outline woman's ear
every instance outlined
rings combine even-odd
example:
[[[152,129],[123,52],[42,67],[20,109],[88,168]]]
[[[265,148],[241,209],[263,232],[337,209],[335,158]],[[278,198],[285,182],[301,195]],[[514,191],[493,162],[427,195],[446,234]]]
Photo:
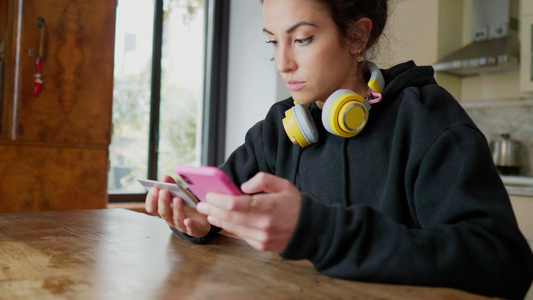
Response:
[[[349,31],[350,45],[350,51],[352,54],[356,54],[364,48],[367,43],[373,26],[372,22],[369,18],[363,17],[356,21],[352,30]]]

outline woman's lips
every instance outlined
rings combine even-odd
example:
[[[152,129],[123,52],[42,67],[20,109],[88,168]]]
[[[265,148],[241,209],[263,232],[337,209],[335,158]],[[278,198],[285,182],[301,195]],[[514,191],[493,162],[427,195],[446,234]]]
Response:
[[[286,85],[288,89],[288,90],[293,91],[297,91],[303,88],[305,84],[305,82],[301,82],[292,80],[286,80]]]

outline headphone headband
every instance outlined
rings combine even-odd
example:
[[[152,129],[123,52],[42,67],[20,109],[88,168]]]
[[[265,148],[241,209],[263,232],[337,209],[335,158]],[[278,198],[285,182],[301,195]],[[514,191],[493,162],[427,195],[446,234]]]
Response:
[[[367,61],[368,67],[371,75],[367,85],[370,89],[372,91],[376,93],[381,93],[382,89],[385,85],[385,81],[383,76],[381,72],[377,66],[372,62],[371,61]]]

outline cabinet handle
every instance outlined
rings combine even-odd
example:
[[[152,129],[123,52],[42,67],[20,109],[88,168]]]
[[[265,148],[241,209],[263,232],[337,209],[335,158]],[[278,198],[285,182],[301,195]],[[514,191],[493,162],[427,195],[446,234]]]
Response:
[[[40,34],[39,49],[39,53],[37,57],[37,60],[43,61],[44,59],[43,49],[44,47],[44,36],[45,26],[44,19],[41,17],[39,17],[38,20],[38,26],[40,29]]]

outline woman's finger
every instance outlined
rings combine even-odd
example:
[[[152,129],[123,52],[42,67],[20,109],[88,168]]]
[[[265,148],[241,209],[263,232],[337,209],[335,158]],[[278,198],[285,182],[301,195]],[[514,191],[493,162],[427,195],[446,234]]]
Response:
[[[157,213],[157,209],[158,199],[159,189],[153,186],[147,194],[145,202],[145,207],[146,211],[150,214],[155,214]]]
[[[230,204],[226,205],[223,203],[214,201],[217,203],[198,203],[197,208],[198,212],[205,215],[211,215],[217,218],[225,220],[232,219],[235,214],[236,216],[239,210],[231,210],[236,208]],[[220,201],[232,201],[227,199],[223,199]],[[232,209],[228,209],[225,207],[232,207]]]
[[[204,204],[199,205],[199,212],[206,215],[216,214],[218,218],[226,219],[230,217],[231,212],[240,212],[256,214],[268,214],[274,212],[278,207],[278,201],[270,194],[263,193],[254,195],[249,195],[235,196],[209,193]],[[203,206],[206,202],[210,206]]]
[[[260,242],[265,242],[267,239],[267,234],[262,230],[255,228],[247,226],[243,226],[232,222],[218,219],[212,216],[208,216],[208,220],[210,224],[219,227],[240,237],[244,239],[248,239],[253,240]]]
[[[208,215],[212,213],[207,209],[209,208],[213,209],[217,208],[221,210],[229,212],[240,212],[260,214],[270,213],[276,210],[278,206],[276,199],[272,197],[272,194],[263,194],[235,196],[209,193],[204,203],[198,205],[198,211],[203,214]],[[219,215],[218,217],[226,218],[227,217]],[[210,206],[204,206],[205,202]]]
[[[206,201],[204,202],[214,206],[229,211],[233,211],[250,212],[250,204],[252,200],[250,195],[242,195],[238,196],[221,194],[215,193],[208,193],[206,196]],[[199,206],[202,207],[202,205]]]
[[[186,218],[183,223],[186,229],[186,233],[191,236],[197,236],[199,233],[199,231],[197,227],[195,222],[190,218]]]
[[[158,213],[158,208],[159,194],[160,190],[156,187],[152,187],[147,194],[145,201],[145,208],[148,213],[153,215],[157,213]],[[175,183],[175,181],[171,176],[165,175],[162,180],[163,182],[174,183]]]
[[[171,200],[170,193],[166,190],[160,190],[159,192],[158,205],[158,213],[161,217],[170,227],[174,227],[173,220],[173,214],[171,206]]]
[[[263,192],[270,193],[279,193],[294,187],[289,181],[283,178],[267,173],[263,172],[259,172],[254,176],[250,179],[241,185],[242,191],[247,194],[255,194]]]
[[[211,206],[209,209],[210,213],[208,215],[225,222],[229,222],[237,225],[256,228],[257,229],[267,229],[271,226],[270,222],[271,218],[267,215],[261,214],[252,214],[249,212],[229,211],[215,207]]]
[[[173,211],[173,223],[175,228],[182,232],[186,232],[186,228],[183,222],[186,217],[186,213],[185,213],[183,205],[183,201],[182,199],[178,197],[174,197],[173,199],[173,203],[172,207]]]
[[[165,175],[162,180],[163,182],[172,183],[176,183],[176,182],[171,176],[167,175]]]

